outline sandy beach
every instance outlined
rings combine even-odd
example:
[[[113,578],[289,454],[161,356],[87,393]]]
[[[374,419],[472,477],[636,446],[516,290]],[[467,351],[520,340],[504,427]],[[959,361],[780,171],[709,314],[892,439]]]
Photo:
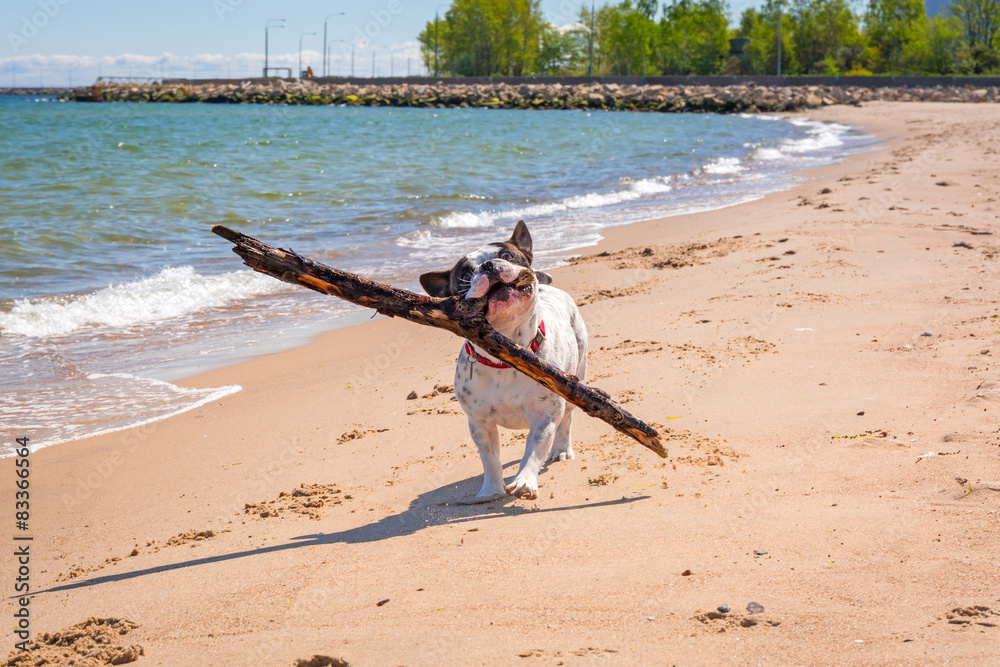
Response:
[[[442,331],[384,319],[326,333],[308,345],[188,379],[184,387],[242,386],[244,390],[176,417],[134,429],[52,446],[31,454],[31,638],[97,618],[129,621],[108,634],[119,648],[142,647],[135,665],[289,665],[320,654],[358,665],[685,665],[720,664],[869,665],[1000,665],[1000,308],[997,292],[1000,239],[1000,106],[989,104],[873,103],[811,110],[807,117],[864,126],[884,140],[876,149],[809,173],[798,187],[735,207],[610,229],[601,245],[551,273],[578,302],[590,330],[589,383],[607,391],[638,417],[660,428],[671,455],[666,461],[580,412],[573,423],[577,458],[542,469],[539,500],[465,506],[481,485],[482,466],[450,387],[461,341]],[[524,432],[500,431],[508,480],[523,452]],[[0,461],[13,503],[14,459]],[[11,631],[1,656],[9,656],[17,640]],[[7,597],[4,614],[14,614],[18,601]]]

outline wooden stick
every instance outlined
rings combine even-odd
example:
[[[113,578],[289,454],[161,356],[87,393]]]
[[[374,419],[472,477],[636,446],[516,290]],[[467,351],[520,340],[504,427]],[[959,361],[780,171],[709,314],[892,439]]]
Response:
[[[212,232],[234,243],[233,251],[241,257],[245,264],[256,271],[373,309],[386,316],[403,318],[416,323],[443,329],[472,342],[512,367],[545,386],[589,415],[601,419],[665,459],[667,452],[660,441],[658,432],[625,410],[601,390],[585,385],[576,377],[563,372],[494,330],[485,317],[485,299],[471,301],[460,297],[437,298],[421,295],[370,280],[358,275],[334,269],[305,258],[292,251],[276,248],[249,236],[217,224]]]

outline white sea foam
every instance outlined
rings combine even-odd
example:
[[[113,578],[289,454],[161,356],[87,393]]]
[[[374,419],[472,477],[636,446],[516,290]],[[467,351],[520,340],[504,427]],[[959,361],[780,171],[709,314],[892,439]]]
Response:
[[[706,173],[715,175],[728,174],[733,174],[745,171],[747,168],[741,164],[741,159],[733,157],[721,157],[713,160],[706,165],[702,170]]]
[[[477,213],[473,213],[461,211],[456,211],[447,214],[436,221],[436,225],[443,228],[454,229],[467,229],[484,228],[492,226],[495,217],[485,212]]]
[[[763,147],[754,152],[754,156],[756,159],[769,161],[770,160],[779,160],[787,156],[779,148]]]
[[[86,295],[68,295],[17,300],[9,312],[0,313],[0,332],[39,338],[65,334],[89,327],[104,327],[122,328],[175,318],[209,308],[223,306],[238,300],[272,294],[287,288],[279,282],[247,270],[207,276],[199,274],[190,266],[165,268],[155,275],[135,281],[113,285]]]
[[[31,433],[33,447],[43,447],[85,437],[90,437],[150,424],[191,410],[242,390],[238,385],[198,389],[180,387],[164,381],[122,373],[93,373],[64,383],[0,396],[0,410],[5,416],[5,427],[0,430],[6,437],[8,427]],[[10,450],[0,450],[0,458],[11,455]],[[5,437],[4,442],[12,439]]]
[[[778,146],[760,148],[753,153],[754,158],[767,161],[781,159],[803,154],[836,148],[844,145],[844,135],[852,128],[835,123],[828,123],[807,119],[798,118],[788,121],[792,124],[805,129],[807,135],[801,138],[782,141]],[[772,118],[760,117],[761,120],[773,120]]]
[[[671,190],[671,186],[662,178],[630,180],[624,188],[604,193],[591,193],[573,196],[547,203],[527,206],[501,212],[491,211],[483,211],[476,213],[461,211],[451,212],[437,219],[433,224],[439,228],[454,229],[490,229],[499,221],[545,216],[561,212],[610,206],[638,199],[645,196],[660,194]],[[399,240],[399,245],[419,245],[418,232]]]

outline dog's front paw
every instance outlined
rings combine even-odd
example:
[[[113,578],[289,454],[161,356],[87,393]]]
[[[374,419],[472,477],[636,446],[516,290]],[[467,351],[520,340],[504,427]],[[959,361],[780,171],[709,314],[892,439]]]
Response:
[[[506,494],[522,499],[535,500],[538,496],[537,477],[529,477],[522,478],[518,475],[512,483],[506,486]]]

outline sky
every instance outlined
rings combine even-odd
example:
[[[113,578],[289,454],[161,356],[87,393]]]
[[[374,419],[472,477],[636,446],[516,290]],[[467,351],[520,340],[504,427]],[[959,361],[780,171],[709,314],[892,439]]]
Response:
[[[284,19],[283,27],[269,30],[269,66],[298,69],[300,38],[303,68],[311,66],[315,74],[321,75],[324,20],[331,13],[326,25],[331,75],[351,75],[358,76],[424,74],[416,39],[425,24],[451,5],[437,0],[363,0],[354,2],[307,0],[159,0],[1,0],[0,7],[0,86],[46,86],[89,85],[102,76],[217,78],[260,76],[264,64],[265,26],[270,19]],[[584,0],[541,0],[541,7],[547,21],[558,26],[574,23]],[[755,0],[730,0],[733,20],[747,6],[758,4]]]

